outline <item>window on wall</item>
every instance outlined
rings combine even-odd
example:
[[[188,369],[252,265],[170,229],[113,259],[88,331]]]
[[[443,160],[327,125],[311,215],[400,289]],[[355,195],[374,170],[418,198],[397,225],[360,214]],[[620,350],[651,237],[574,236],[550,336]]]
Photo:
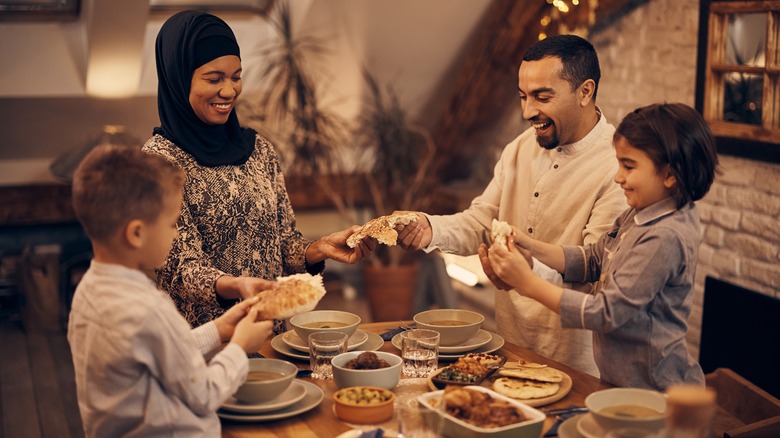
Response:
[[[700,0],[699,50],[696,105],[718,138],[719,149],[723,152],[767,161],[780,162],[780,0],[766,1]]]

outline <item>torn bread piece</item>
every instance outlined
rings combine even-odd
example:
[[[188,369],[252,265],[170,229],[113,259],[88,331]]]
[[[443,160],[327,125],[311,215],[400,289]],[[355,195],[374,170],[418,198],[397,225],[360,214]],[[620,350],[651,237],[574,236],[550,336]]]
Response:
[[[504,248],[508,248],[507,246],[508,238],[512,233],[512,229],[510,225],[506,222],[493,219],[492,222],[491,237],[494,243],[500,245]]]
[[[258,293],[260,300],[255,306],[259,309],[258,319],[286,319],[303,312],[313,310],[321,299],[326,293],[321,274],[313,275],[306,273],[302,273],[283,277],[279,277],[271,290]]]
[[[417,213],[408,213],[406,214],[398,214],[382,216],[371,220],[365,224],[347,239],[347,245],[351,248],[355,248],[364,237],[373,237],[380,243],[390,246],[396,245],[398,234],[394,227],[399,224],[407,225],[412,222],[417,221]]]

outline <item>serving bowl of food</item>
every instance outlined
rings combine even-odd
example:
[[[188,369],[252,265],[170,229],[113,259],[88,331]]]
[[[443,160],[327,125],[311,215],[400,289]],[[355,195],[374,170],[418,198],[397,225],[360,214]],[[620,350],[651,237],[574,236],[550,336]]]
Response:
[[[340,389],[333,395],[334,403],[334,409],[337,417],[343,421],[355,424],[376,424],[384,422],[393,417],[393,406],[395,399],[394,393],[386,389],[372,386],[354,386]]]
[[[546,414],[523,403],[502,395],[482,386],[451,386],[444,390],[427,393],[417,397],[418,402],[426,409],[437,412],[444,417],[443,436],[457,438],[469,437],[514,438],[538,438],[541,434]]]
[[[485,319],[484,316],[476,312],[460,309],[433,309],[417,313],[413,318],[416,324],[417,328],[432,330],[436,331],[440,333],[440,346],[453,346],[461,344],[474,336],[479,330]]]
[[[338,388],[357,386],[373,386],[387,389],[391,389],[397,385],[400,379],[402,360],[398,355],[379,351],[353,351],[338,355],[331,360],[333,371],[334,381]]]
[[[278,397],[290,386],[297,374],[298,370],[297,366],[287,361],[277,359],[265,358],[249,358],[249,369],[246,381],[239,387],[234,396],[239,401],[250,404],[258,404],[267,402]]]
[[[469,353],[464,356],[457,359],[457,361],[437,371],[430,376],[432,384],[439,389],[443,389],[448,385],[459,385],[463,386],[474,385],[478,385],[503,365],[506,361],[506,357],[499,356],[485,353]]]
[[[295,332],[304,342],[308,343],[308,337],[311,333],[320,332],[341,332],[347,334],[348,337],[353,335],[361,321],[360,317],[353,313],[336,310],[315,310],[298,314],[289,319],[290,324]]]
[[[663,394],[654,390],[635,388],[611,388],[592,393],[586,397],[585,404],[593,418],[600,428],[607,431],[621,429],[639,429],[654,432],[660,430],[665,424],[666,400]]]

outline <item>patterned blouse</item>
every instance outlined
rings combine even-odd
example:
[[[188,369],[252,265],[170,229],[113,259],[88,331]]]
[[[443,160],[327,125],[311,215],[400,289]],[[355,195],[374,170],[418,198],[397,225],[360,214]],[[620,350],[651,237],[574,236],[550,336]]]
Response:
[[[186,171],[182,213],[178,225],[178,234],[164,267],[157,271],[157,285],[171,295],[179,310],[194,328],[222,315],[231,302],[223,300],[216,295],[215,282],[221,275],[249,276],[272,280],[279,276],[308,271],[315,273],[324,269],[324,262],[306,267],[305,250],[312,242],[305,239],[297,229],[293,210],[288,197],[280,164],[273,146],[264,138],[257,136],[254,151],[246,163],[238,166],[233,165],[206,167],[198,164],[194,157],[160,135],[155,135],[142,146],[144,151],[161,155]],[[277,321],[275,331],[283,330],[283,322]]]

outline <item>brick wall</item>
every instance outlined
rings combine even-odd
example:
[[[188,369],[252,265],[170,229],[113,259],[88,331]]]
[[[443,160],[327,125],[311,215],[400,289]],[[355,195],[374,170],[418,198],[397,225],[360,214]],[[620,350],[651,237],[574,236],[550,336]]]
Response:
[[[688,341],[694,357],[698,357],[704,282],[705,276],[712,276],[780,299],[780,228],[777,218],[780,213],[780,166],[728,156],[720,155],[722,174],[718,176],[709,194],[699,204],[703,228]],[[698,0],[652,0],[623,17],[611,27],[590,38],[600,55],[602,73],[598,101],[608,120],[617,125],[625,114],[637,107],[658,102],[681,102],[692,106],[694,102],[698,19]]]

